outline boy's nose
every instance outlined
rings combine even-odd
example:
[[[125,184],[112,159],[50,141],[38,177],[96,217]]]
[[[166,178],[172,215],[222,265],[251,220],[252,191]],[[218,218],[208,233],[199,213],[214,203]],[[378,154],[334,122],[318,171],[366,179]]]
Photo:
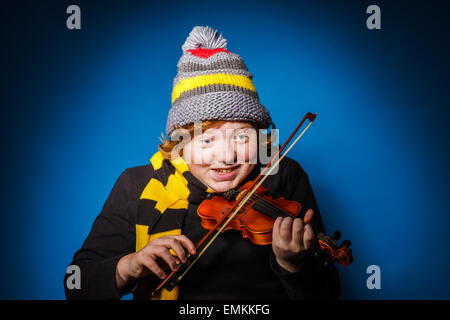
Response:
[[[216,151],[216,157],[217,161],[226,164],[234,164],[236,161],[237,154],[233,144],[224,144],[223,146]]]

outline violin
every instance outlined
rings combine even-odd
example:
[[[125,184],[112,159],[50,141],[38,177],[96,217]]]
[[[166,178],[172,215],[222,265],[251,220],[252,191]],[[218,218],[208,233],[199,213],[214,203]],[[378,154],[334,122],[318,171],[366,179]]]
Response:
[[[196,245],[197,255],[187,255],[187,263],[179,263],[179,271],[172,271],[157,287],[152,293],[152,297],[164,288],[170,291],[182,280],[187,273],[219,235],[227,230],[233,229],[241,231],[243,237],[248,239],[257,245],[267,245],[272,243],[272,231],[274,223],[277,217],[284,217],[297,218],[302,208],[301,204],[295,201],[282,198],[272,199],[268,189],[261,185],[274,168],[272,161],[276,165],[285,157],[287,153],[315,120],[316,114],[307,113],[294,131],[285,143],[272,158],[263,170],[253,181],[249,181],[237,190],[232,190],[219,194],[211,194],[199,205],[197,213],[201,218],[201,225],[209,231]],[[328,266],[331,262],[336,261],[345,266],[350,264],[353,260],[349,240],[345,240],[339,245],[334,241],[339,239],[340,231],[335,231],[332,238],[323,233],[316,235],[318,248],[314,254],[316,258],[322,258],[324,265]],[[283,154],[279,156],[307,118],[310,122],[307,126]]]
[[[272,243],[272,233],[274,222],[277,217],[289,217],[293,219],[297,218],[300,212],[302,207],[299,202],[284,199],[284,197],[273,199],[270,194],[268,189],[260,186],[253,195],[252,197],[222,231],[223,232],[231,229],[241,231],[243,238],[247,238],[257,245],[267,245]],[[229,211],[233,206],[236,201],[239,201],[239,195],[248,188],[254,182],[250,181],[237,190],[231,190],[219,195],[211,196],[199,205],[197,212],[201,219],[201,223],[202,227],[208,230],[213,230],[222,216],[227,215]],[[321,232],[316,236],[319,244],[319,250],[326,252],[327,256],[323,264],[328,265],[330,261],[336,261],[345,266],[349,265],[353,260],[350,247],[351,242],[345,239],[340,246],[334,241],[339,239],[341,235],[340,231],[335,231],[331,237]],[[314,256],[318,256],[317,250]]]
[[[237,214],[235,218],[226,226],[222,232],[230,229],[241,230],[243,238],[247,238],[255,244],[260,245],[272,244],[272,232],[274,221],[277,217],[288,217],[293,218],[297,217],[301,209],[301,204],[295,201],[286,200],[282,197],[274,200],[270,195],[268,189],[261,186],[256,191],[251,198]],[[203,228],[210,230],[214,228],[223,215],[227,215],[230,209],[240,199],[240,195],[252,185],[253,181],[249,181],[238,190],[229,191],[221,195],[213,196],[203,201],[199,206],[197,212],[200,217]]]

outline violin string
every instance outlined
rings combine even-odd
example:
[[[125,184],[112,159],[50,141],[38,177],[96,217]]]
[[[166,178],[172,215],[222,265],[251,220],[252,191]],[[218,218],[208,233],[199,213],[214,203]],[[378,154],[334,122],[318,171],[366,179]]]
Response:
[[[266,200],[262,197],[256,194],[255,193],[252,197],[254,196],[257,200],[254,201],[260,200],[268,206],[272,208],[273,210],[278,212],[282,214],[280,216],[288,217],[293,218],[297,218],[288,212],[278,207]]]
[[[209,241],[198,254],[196,258],[192,261],[186,269],[176,280],[181,281],[187,273],[214,241],[231,221],[252,196],[279,163],[286,155],[298,141],[311,125],[312,123],[311,121],[306,127],[288,148],[276,161],[274,165],[270,166],[268,171],[266,174],[264,171],[266,171],[267,167],[263,171],[259,181],[255,184],[251,190],[248,190],[243,199],[239,202],[237,207],[225,222]]]

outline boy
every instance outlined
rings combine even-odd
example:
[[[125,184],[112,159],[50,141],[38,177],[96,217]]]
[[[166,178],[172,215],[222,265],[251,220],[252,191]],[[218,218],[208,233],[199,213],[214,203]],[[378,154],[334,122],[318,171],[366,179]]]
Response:
[[[274,198],[281,197],[299,202],[303,206],[298,218],[277,218],[274,223],[272,244],[264,246],[255,245],[235,230],[223,232],[192,268],[180,284],[170,291],[163,289],[156,297],[150,297],[151,291],[171,271],[163,269],[165,265],[176,271],[179,263],[185,263],[187,254],[196,255],[195,244],[208,232],[200,224],[197,208],[209,193],[221,193],[237,188],[258,175],[262,165],[258,158],[259,150],[271,146],[270,134],[263,144],[258,138],[258,129],[268,129],[272,123],[269,113],[261,103],[251,80],[253,76],[247,69],[241,57],[226,50],[227,41],[210,27],[195,27],[182,47],[183,54],[178,64],[178,74],[174,81],[171,109],[169,113],[166,130],[171,140],[164,139],[149,165],[127,169],[120,176],[85,242],[75,255],[72,263],[80,267],[82,276],[81,289],[65,290],[68,299],[100,299],[119,298],[132,290],[135,299],[279,299],[338,298],[340,289],[338,275],[333,266],[324,267],[312,254],[316,241],[315,234],[324,230],[308,177],[298,163],[288,158],[281,160],[277,174],[267,178],[264,184]]]

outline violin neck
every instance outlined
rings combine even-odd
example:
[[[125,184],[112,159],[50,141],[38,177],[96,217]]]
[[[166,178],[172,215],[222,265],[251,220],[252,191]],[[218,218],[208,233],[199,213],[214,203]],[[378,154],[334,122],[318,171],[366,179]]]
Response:
[[[252,207],[256,210],[273,219],[275,219],[279,217],[287,217],[294,218],[296,217],[278,207],[274,205],[262,198],[261,198],[257,200],[252,204]]]

